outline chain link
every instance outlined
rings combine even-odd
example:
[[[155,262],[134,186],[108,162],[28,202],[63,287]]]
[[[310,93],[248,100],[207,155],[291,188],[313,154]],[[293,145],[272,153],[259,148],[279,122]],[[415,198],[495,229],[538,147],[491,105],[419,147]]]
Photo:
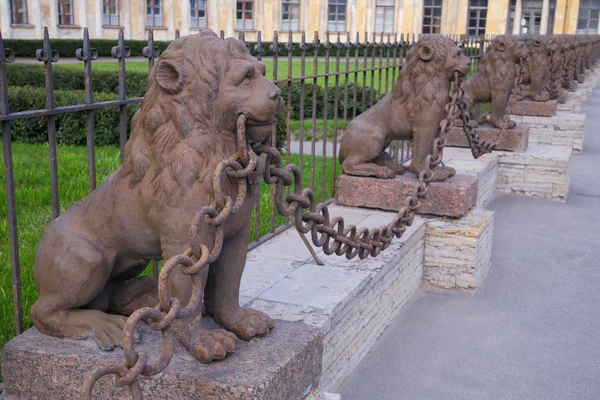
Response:
[[[94,368],[85,379],[81,389],[83,399],[91,399],[94,386],[99,379],[106,375],[116,375],[116,385],[121,386],[129,386],[133,400],[143,399],[143,394],[138,378],[142,376],[153,376],[164,370],[170,363],[174,349],[174,335],[172,324],[174,320],[185,318],[200,309],[203,289],[200,272],[217,259],[221,252],[224,238],[223,224],[229,217],[237,212],[244,202],[247,191],[247,177],[255,171],[258,157],[247,146],[245,131],[246,116],[240,115],[237,122],[237,153],[217,166],[213,180],[214,200],[210,205],[197,212],[190,227],[190,247],[183,254],[172,257],[164,263],[159,276],[158,287],[159,304],[155,307],[144,307],[134,312],[127,320],[124,328],[123,351],[126,361],[122,364],[102,365]],[[143,320],[148,321],[149,327],[156,331],[161,331],[163,339],[163,350],[156,363],[148,365],[148,355],[144,352],[137,352],[134,345],[137,325]],[[171,296],[169,285],[169,276],[179,265],[181,273],[192,276],[192,294],[188,303],[183,309],[177,299]],[[200,242],[199,234],[202,223],[216,228],[211,250]],[[222,186],[223,179],[229,177],[237,180],[237,195],[235,199],[223,193]]]
[[[467,103],[461,97],[459,105],[463,129],[467,137],[467,140],[473,156],[476,159],[484,154],[489,153],[498,145],[502,142],[513,110],[520,93],[520,88],[523,78],[523,61],[521,57],[520,63],[515,65],[517,73],[515,78],[514,83],[505,112],[502,119],[502,124],[500,129],[493,141],[483,140],[478,136],[471,124],[470,110],[467,109]]]

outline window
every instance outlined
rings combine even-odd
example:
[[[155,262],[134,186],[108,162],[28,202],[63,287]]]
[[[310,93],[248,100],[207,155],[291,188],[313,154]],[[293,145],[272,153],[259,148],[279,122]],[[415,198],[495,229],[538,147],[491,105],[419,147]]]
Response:
[[[600,9],[600,0],[580,0],[579,13],[576,34],[596,34],[598,31],[598,25]]]
[[[119,26],[119,7],[118,0],[103,0],[103,26]]]
[[[253,30],[253,19],[254,15],[253,0],[238,0],[236,8],[236,30]]]
[[[328,31],[333,32],[344,32],[346,29],[346,14],[347,0],[328,0]]]
[[[469,8],[469,22],[467,35],[472,36],[480,36],[485,34],[486,27],[487,11],[488,0],[471,0]]]
[[[442,0],[424,0],[423,25],[422,32],[426,34],[436,33],[440,33],[441,22],[442,12]]]
[[[376,0],[375,21],[375,33],[392,33],[394,26],[394,0]]]
[[[74,25],[72,0],[58,0],[58,11],[59,25]]]
[[[11,23],[16,24],[28,24],[27,7],[26,0],[10,0],[11,18]]]
[[[506,33],[508,34],[512,34],[515,22],[514,19],[516,15],[516,0],[510,0],[509,4],[507,20],[507,26]],[[519,24],[519,22],[516,23]]]
[[[201,29],[207,27],[206,7],[206,0],[190,0],[191,20],[191,28],[196,29]]]
[[[146,27],[162,27],[162,15],[161,0],[146,0],[146,6],[147,4],[146,11],[147,18]]]
[[[299,31],[300,9],[300,0],[283,0],[282,5],[282,18],[281,31]]]

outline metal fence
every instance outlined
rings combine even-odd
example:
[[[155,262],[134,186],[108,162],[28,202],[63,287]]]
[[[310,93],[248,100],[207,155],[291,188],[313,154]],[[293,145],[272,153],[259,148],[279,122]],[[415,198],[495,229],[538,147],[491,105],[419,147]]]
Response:
[[[418,39],[418,35],[383,34],[351,38],[349,34],[327,35],[323,40],[315,33],[310,44],[315,49],[312,56],[307,55],[308,43],[303,32],[300,44],[293,44],[291,34],[276,32],[270,48],[273,78],[286,96],[285,130],[286,134],[285,144],[286,162],[290,162],[293,153],[297,155],[299,164],[304,165],[305,159],[310,158],[310,185],[312,189],[320,187],[321,201],[334,196],[336,175],[340,172],[336,159],[338,142],[345,127],[357,113],[370,107],[389,92],[397,78],[409,49]],[[96,165],[94,123],[94,111],[110,107],[118,108],[121,161],[128,133],[127,105],[141,103],[142,97],[127,98],[126,71],[126,59],[130,54],[121,29],[117,43],[112,49],[112,55],[118,63],[118,100],[95,102],[92,81],[92,66],[99,53],[91,46],[88,31],[84,29],[82,45],[76,52],[77,59],[82,62],[85,87],[85,103],[65,106],[54,106],[53,64],[59,60],[58,52],[52,49],[47,27],[44,31],[43,47],[34,56],[44,65],[46,102],[43,109],[10,112],[6,63],[14,62],[14,51],[5,47],[0,34],[0,122],[2,130],[7,219],[16,335],[24,330],[22,305],[18,231],[11,126],[15,121],[42,117],[46,118],[51,194],[52,220],[60,215],[59,181],[58,177],[56,120],[59,115],[77,112],[85,112],[86,126],[88,191],[96,189]],[[262,197],[260,202],[269,202],[270,216],[261,219],[261,203],[255,211],[253,246],[286,229],[290,224],[277,219],[271,199]],[[492,38],[488,36],[472,38],[452,36],[476,65]],[[399,163],[410,159],[410,142],[393,143],[389,151]],[[148,41],[142,52],[151,69],[160,53],[153,43],[153,33],[149,30]],[[257,59],[265,61],[263,44],[259,31],[257,44],[249,49]],[[323,110],[317,110],[319,87],[323,88]],[[292,93],[299,84],[299,104],[295,104]],[[153,261],[153,273],[158,274],[158,262]],[[330,176],[326,176],[328,161],[333,169]],[[298,107],[298,121],[294,119],[293,107]],[[278,127],[273,126],[273,140],[276,140]],[[292,128],[293,123],[299,127],[296,133]],[[321,161],[318,166],[317,159],[320,155]],[[311,93],[306,88],[311,84]],[[310,119],[305,117],[310,110]],[[260,235],[266,229],[269,233]],[[322,128],[317,128],[322,121]]]

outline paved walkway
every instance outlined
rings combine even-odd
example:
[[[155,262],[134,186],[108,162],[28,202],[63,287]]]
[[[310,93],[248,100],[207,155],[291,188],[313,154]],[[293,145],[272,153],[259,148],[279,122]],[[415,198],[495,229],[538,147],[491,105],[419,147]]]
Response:
[[[587,116],[584,154],[572,156],[571,194],[566,205],[523,197],[501,196],[489,206],[495,213],[492,267],[482,287],[474,293],[459,293],[421,289],[379,339],[376,345],[341,388],[342,399],[479,400],[535,400],[600,399],[600,112],[600,90],[597,89],[585,108]]]

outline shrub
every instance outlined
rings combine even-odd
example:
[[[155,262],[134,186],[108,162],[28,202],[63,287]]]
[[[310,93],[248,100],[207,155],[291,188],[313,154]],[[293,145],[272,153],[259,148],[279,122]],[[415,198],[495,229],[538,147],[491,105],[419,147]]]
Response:
[[[59,143],[70,145],[84,145],[86,141],[86,124],[85,111],[56,115],[57,139]],[[95,144],[100,145],[119,145],[119,116],[118,107],[109,107],[95,110],[94,111]],[[11,112],[41,109],[45,108],[45,90],[41,88],[25,87],[10,87],[8,91],[9,97],[9,104]],[[47,116],[13,121],[12,126],[13,140],[31,143],[42,143],[47,142]],[[56,107],[72,105],[85,103],[85,91],[69,91],[55,90],[54,95]],[[118,99],[117,95],[106,93],[96,93],[93,100],[98,102]],[[131,119],[140,104],[131,104],[127,106],[128,132]]]
[[[7,80],[9,85],[14,86],[25,86],[45,88],[45,74],[43,65],[17,64],[7,64]],[[52,70],[53,84],[55,89],[68,91],[71,90],[84,90],[85,88],[83,71],[70,68],[59,67]],[[114,71],[94,70],[92,74],[92,88],[94,92],[110,93],[114,94],[119,92],[119,79],[118,72]],[[141,72],[126,72],[126,92],[128,97],[143,97],[147,89],[147,73]]]

